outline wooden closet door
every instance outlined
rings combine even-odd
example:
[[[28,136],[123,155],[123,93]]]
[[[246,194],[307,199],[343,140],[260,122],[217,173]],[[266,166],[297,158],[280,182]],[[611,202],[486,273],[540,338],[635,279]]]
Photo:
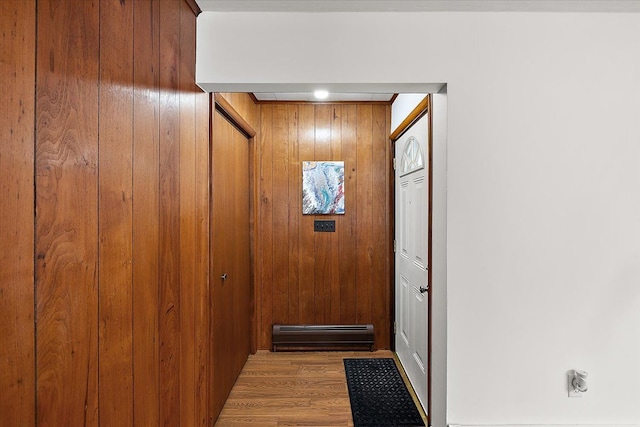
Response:
[[[250,352],[250,269],[249,200],[250,196],[249,175],[249,140],[221,114],[216,110],[213,114],[212,157],[212,236],[211,317],[212,339],[212,406],[211,415],[213,419],[217,418]]]

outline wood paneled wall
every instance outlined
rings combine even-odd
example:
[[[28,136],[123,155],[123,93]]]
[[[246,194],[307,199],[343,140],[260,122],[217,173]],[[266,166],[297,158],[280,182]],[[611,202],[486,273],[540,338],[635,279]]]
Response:
[[[290,324],[375,324],[375,348],[390,348],[390,264],[391,258],[390,237],[392,208],[389,204],[391,158],[389,141],[390,127],[390,107],[386,105],[358,104],[260,104],[259,160],[259,228],[257,236],[257,307],[259,348],[271,349],[271,327],[273,323]],[[302,215],[302,160],[343,160],[345,164],[345,214],[332,216],[318,215]],[[314,219],[336,219],[336,233],[314,233],[313,228]]]
[[[231,104],[236,111],[254,130],[258,131],[259,110],[258,106],[250,95],[246,93],[220,93],[219,95],[223,96],[229,104]]]
[[[34,229],[33,224],[34,186],[34,100],[36,23],[35,18],[35,0],[0,2],[0,92],[0,103],[2,110],[0,117],[0,394],[0,426],[29,426],[35,423],[35,406],[34,391],[35,387],[34,312]]]
[[[208,425],[207,400],[209,153],[209,96],[195,87],[195,15],[185,0],[96,1],[44,0],[11,0],[0,2],[2,104],[0,166],[0,349],[0,390],[0,426]]]

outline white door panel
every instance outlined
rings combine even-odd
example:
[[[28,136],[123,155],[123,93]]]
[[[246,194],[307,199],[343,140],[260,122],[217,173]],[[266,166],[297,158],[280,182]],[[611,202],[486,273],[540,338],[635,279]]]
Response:
[[[428,234],[429,189],[428,152],[428,116],[424,115],[396,143],[396,159],[401,159],[396,170],[396,318],[397,325],[396,342],[397,354],[422,405],[426,410],[427,404],[427,380],[429,363],[427,350],[428,336],[428,261],[429,257]]]

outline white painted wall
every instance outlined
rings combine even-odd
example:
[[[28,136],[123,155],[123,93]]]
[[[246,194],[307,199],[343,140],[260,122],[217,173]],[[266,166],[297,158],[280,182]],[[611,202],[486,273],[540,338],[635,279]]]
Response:
[[[431,315],[432,327],[431,379],[432,395],[430,420],[433,426],[446,426],[447,404],[447,113],[448,109],[446,88],[442,92],[432,95],[432,101],[431,110],[433,115],[432,120],[433,168],[432,179],[433,185],[432,206],[432,311]]]
[[[305,14],[301,13],[203,13],[198,20],[198,81],[214,91],[228,83],[247,90],[257,84],[274,91],[288,83],[319,83],[377,85],[447,83],[448,122],[447,159],[447,423],[465,425],[500,424],[640,424],[640,154],[640,14],[566,13],[424,13]],[[584,398],[567,398],[565,372],[574,368],[588,370],[590,390]],[[393,59],[413,57],[413,66],[398,67]]]
[[[392,105],[391,120],[391,131],[393,132],[402,122],[424,98],[428,94],[424,93],[414,94],[402,93],[397,96]]]

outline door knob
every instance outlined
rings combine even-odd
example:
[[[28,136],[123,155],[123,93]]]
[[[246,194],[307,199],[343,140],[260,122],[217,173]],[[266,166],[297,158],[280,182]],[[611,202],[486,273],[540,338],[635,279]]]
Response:
[[[228,279],[227,278],[227,274],[225,273],[221,275],[221,279],[224,280]]]
[[[422,287],[422,285],[419,289],[420,293],[423,294],[428,291],[428,287]]]

